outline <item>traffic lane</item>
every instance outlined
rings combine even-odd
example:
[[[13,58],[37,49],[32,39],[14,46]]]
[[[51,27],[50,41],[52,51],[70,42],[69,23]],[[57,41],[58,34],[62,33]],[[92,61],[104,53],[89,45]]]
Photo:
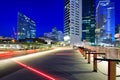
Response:
[[[34,57],[26,59],[14,59],[17,60],[28,65],[30,65],[40,68],[41,66],[41,69],[43,65],[43,68],[48,66],[55,65],[52,63],[60,62],[60,63],[64,62],[63,63],[68,61],[64,59],[68,58],[66,57],[68,56],[72,56],[73,58],[73,53],[75,52],[71,49],[66,50],[62,49],[64,50],[58,50],[60,51],[53,52],[47,55],[41,57],[39,56]],[[62,59],[58,56],[65,56],[63,57],[62,58]]]
[[[42,72],[42,71],[41,74],[45,74],[46,75],[45,77],[43,75],[40,75],[38,73],[39,70],[37,71],[37,73],[36,72],[34,72],[36,70],[33,67],[32,70],[34,69],[34,71],[30,71],[24,67],[22,66],[17,64],[15,64],[16,62],[12,61],[12,64],[14,64],[14,65],[7,67],[7,69],[4,69],[6,73],[6,74],[3,75],[4,72],[3,72],[3,70],[1,71],[1,77],[3,77],[3,78],[0,79],[0,80],[48,80],[46,77],[46,76],[49,76],[50,75]],[[26,75],[27,77],[22,77],[22,76]],[[50,80],[54,80],[54,79],[50,79]],[[29,66],[27,66],[28,68]],[[6,77],[5,75],[7,75]],[[35,74],[33,75],[33,74]],[[38,76],[40,76],[38,77]],[[10,61],[9,61],[10,62]],[[10,65],[11,65],[11,64]],[[9,71],[9,72],[8,71]],[[28,71],[29,71],[29,72]],[[8,74],[8,75],[7,74]],[[4,76],[4,77],[3,76]]]
[[[38,58],[30,60],[24,61],[21,60],[20,62],[24,63],[37,69],[41,71],[46,73],[51,76],[57,80],[77,80],[73,77],[72,76],[71,69],[69,69],[70,71],[70,73],[66,71],[66,67],[74,66],[71,64],[74,64],[74,60],[75,60],[74,56],[72,54],[75,52],[72,50],[62,50],[58,52],[55,52],[54,54],[47,56],[44,57],[44,61],[43,59],[40,63],[39,61],[42,59]],[[69,64],[69,60],[71,62],[72,60],[73,62]],[[73,73],[75,72],[79,72],[77,71],[72,71]],[[72,59],[70,58],[73,57]],[[64,68],[65,66],[65,70]],[[61,67],[62,66],[64,67]]]
[[[15,60],[13,60],[13,61],[23,67],[32,72],[36,74],[38,74],[38,75],[50,80],[54,80],[56,79],[47,74],[31,66],[25,64],[19,61]]]
[[[33,73],[30,71],[24,68],[22,69],[21,69],[13,73],[6,76],[2,78],[0,78],[0,80],[48,80],[48,79],[38,75],[38,74]]]
[[[25,64],[18,61],[12,61],[18,64],[22,67],[23,67],[23,68],[11,74],[0,79],[1,80],[59,80],[56,78],[50,77],[52,76],[48,74],[43,72],[44,71],[41,71],[37,69],[35,69],[35,68]]]
[[[5,59],[7,60],[0,60],[0,78],[7,75],[12,73],[22,68],[22,67],[18,65],[9,59]]]
[[[33,60],[32,59],[35,59],[37,57],[41,59],[44,59],[42,57],[49,54],[48,53],[53,52],[58,50],[51,50],[51,51],[46,51],[41,53],[41,52],[40,53],[31,54],[31,55],[24,55],[24,56],[16,57],[17,58],[3,59],[3,60],[0,60],[0,78],[4,76],[10,74],[22,68],[23,68],[12,61],[11,61],[11,59],[21,59],[22,60],[23,59],[23,60],[26,60],[26,61],[30,59]],[[43,55],[43,56],[40,55]],[[39,60],[42,61],[42,60]],[[28,58],[30,58],[28,59]],[[33,58],[31,59],[31,58]]]
[[[56,68],[54,64],[53,65],[51,64],[50,66],[51,61],[54,61],[54,57],[55,59],[56,55],[59,55],[61,53],[67,53],[67,54],[71,52],[71,51],[64,49],[63,49],[53,52],[53,55],[52,53],[47,55],[48,56],[44,56],[43,58],[43,56],[41,57],[37,56],[33,58],[33,57],[32,55],[30,59],[30,57],[25,59],[25,61],[22,57],[21,60],[19,58],[19,62],[20,60],[23,64],[24,63],[28,65],[36,68],[43,71],[43,72],[47,72],[46,73],[51,75],[55,77],[56,78],[56,70],[59,68]],[[16,72],[19,72],[15,74],[13,73],[15,75],[10,74],[9,76],[3,78],[3,80],[17,80],[13,78],[18,75],[19,77],[19,74],[20,76],[19,71]],[[34,77],[30,76],[30,79],[34,80],[38,80],[36,79],[34,79]],[[21,80],[25,80],[24,77],[22,78],[19,79]],[[62,72],[58,73],[57,74],[61,75],[63,75],[63,72],[62,74],[60,73]],[[21,71],[24,73],[24,70]],[[42,76],[39,76],[40,79]],[[29,73],[25,73],[28,74],[29,76]],[[58,75],[57,78],[59,77]],[[44,80],[46,79],[41,79]]]
[[[14,72],[22,68],[22,67],[17,65],[13,62],[9,60],[8,61],[7,59],[5,63],[4,61],[0,63],[1,67],[0,65],[0,73],[1,77],[6,76],[4,75],[12,74],[12,72]],[[23,57],[20,58],[22,61],[31,63],[32,60],[35,65],[35,62],[40,63],[41,63],[46,59],[49,59],[49,57],[45,58],[42,56],[43,57],[39,56],[41,54],[37,54],[37,56],[29,56],[29,58],[26,57],[24,60]],[[61,49],[56,50],[54,51],[53,49],[52,53],[55,54],[57,52],[61,51]],[[45,53],[44,57],[46,55]],[[51,55],[50,53],[49,55]],[[63,48],[63,50],[64,50],[64,49]],[[48,55],[48,54],[47,53],[47,55]],[[16,57],[16,59],[17,59],[17,58]],[[38,61],[35,61],[36,60]],[[43,64],[41,64],[41,65],[42,65]]]

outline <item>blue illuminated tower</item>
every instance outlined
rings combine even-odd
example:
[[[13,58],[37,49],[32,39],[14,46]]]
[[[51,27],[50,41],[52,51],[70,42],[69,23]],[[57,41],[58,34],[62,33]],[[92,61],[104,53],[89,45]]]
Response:
[[[110,2],[110,0],[99,0],[97,4],[96,11],[96,31],[95,29],[96,36],[95,34],[96,38],[95,37],[96,41],[95,39],[96,43],[97,44],[106,43],[110,43],[114,41],[115,27],[115,10],[114,3]]]

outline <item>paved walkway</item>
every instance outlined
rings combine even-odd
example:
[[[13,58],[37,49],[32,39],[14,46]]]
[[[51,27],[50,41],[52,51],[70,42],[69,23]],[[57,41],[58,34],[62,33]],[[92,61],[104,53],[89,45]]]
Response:
[[[91,64],[87,64],[87,60],[85,60],[83,56],[82,56],[78,50],[71,50],[70,52],[68,51],[67,53],[67,50],[64,54],[64,52],[58,53],[55,55],[53,56],[56,56],[56,60],[55,61],[51,61],[56,65],[56,68],[58,68],[56,72],[55,71],[55,75],[57,71],[57,73],[60,73],[57,75],[61,76],[59,74],[61,74],[62,79],[60,80],[107,80],[107,76],[102,74],[98,72],[99,73],[93,72],[93,67],[91,62]]]
[[[46,66],[46,72],[47,70],[49,74],[50,73],[54,75],[58,76],[62,79],[59,80],[107,80],[107,62],[103,61],[104,62],[98,62],[98,72],[93,72],[93,67],[92,58],[91,60],[91,64],[87,64],[87,60],[85,60],[85,59],[78,50],[74,50],[68,49],[70,50],[65,50],[60,52],[54,53],[56,54],[51,56],[55,56],[50,60],[49,59],[50,64],[47,63],[47,64],[49,67],[49,68],[47,67]],[[120,70],[118,67],[117,70],[117,75],[120,75]],[[116,80],[120,80],[120,77],[116,77]],[[48,68],[48,71],[47,69]]]

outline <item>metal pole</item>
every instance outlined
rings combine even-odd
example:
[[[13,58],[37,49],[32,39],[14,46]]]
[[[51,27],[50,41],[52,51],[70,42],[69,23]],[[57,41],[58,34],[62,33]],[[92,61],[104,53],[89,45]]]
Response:
[[[90,54],[88,54],[88,64],[90,64]]]
[[[93,71],[96,72],[97,72],[97,60],[95,60],[96,57],[97,59],[97,54],[93,54],[94,59],[93,63]]]
[[[114,61],[108,61],[108,80],[116,80],[116,62]]]

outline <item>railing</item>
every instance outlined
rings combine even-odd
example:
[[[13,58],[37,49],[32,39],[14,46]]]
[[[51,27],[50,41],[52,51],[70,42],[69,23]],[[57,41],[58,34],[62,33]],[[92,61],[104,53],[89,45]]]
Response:
[[[93,50],[93,46],[91,50],[90,48],[91,47],[87,48],[80,47],[78,48],[80,52],[85,58],[86,60],[87,58],[89,65],[91,61],[90,62],[91,58],[91,54],[93,54],[93,58],[92,56],[93,60],[93,71],[96,72],[97,72],[97,68],[98,70],[97,65],[98,67],[97,62],[98,60],[103,61],[107,61],[108,63],[108,80],[116,80],[116,63],[119,62],[120,62],[120,49],[116,48],[110,48],[106,47],[108,48],[104,47],[95,47]],[[98,58],[98,56],[102,56],[100,55],[104,55],[105,57]]]

